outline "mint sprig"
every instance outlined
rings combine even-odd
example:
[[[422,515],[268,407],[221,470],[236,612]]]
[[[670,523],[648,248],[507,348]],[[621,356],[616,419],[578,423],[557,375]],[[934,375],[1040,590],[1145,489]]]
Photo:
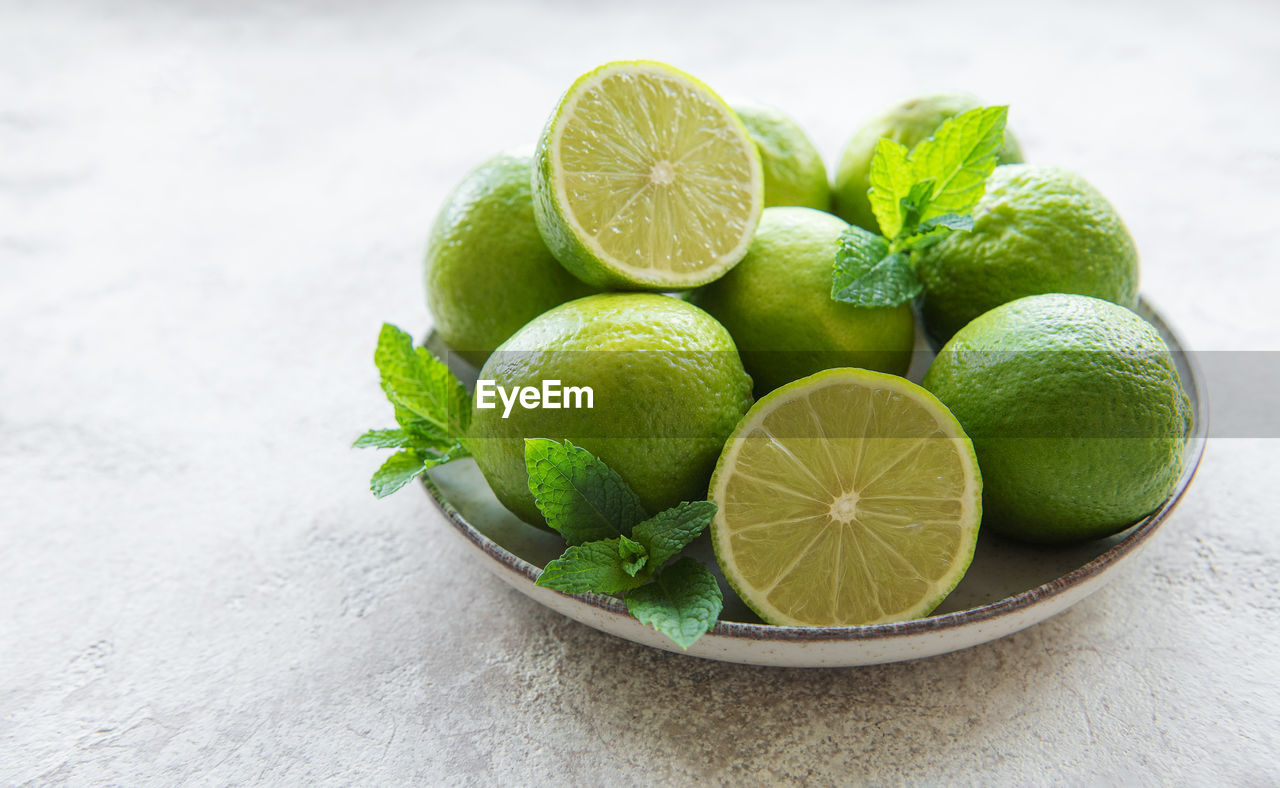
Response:
[[[423,347],[415,347],[409,334],[390,324],[383,324],[373,359],[381,375],[381,386],[392,406],[398,429],[371,429],[354,442],[356,448],[399,448],[373,475],[370,486],[375,496],[381,498],[391,494],[432,467],[470,455],[464,440],[471,419],[471,404],[466,390],[443,362]]]
[[[682,558],[670,566],[664,566],[707,528],[717,508],[709,501],[685,502],[647,518],[637,495],[618,474],[588,451],[569,442],[536,438],[525,441],[525,456],[530,489],[549,526],[564,537],[569,546],[561,556],[547,564],[535,584],[572,594],[591,593],[607,594],[624,593],[629,612],[685,649],[713,627],[723,606],[723,597],[714,575],[691,558]]]
[[[883,236],[852,226],[842,235],[833,269],[832,299],[861,306],[896,306],[914,299],[923,289],[914,265],[913,254],[939,242],[953,232],[972,230],[973,222],[970,214],[984,193],[986,180],[995,167],[1007,116],[1007,106],[977,108],[946,120],[933,135],[910,150],[888,138],[878,140],[870,167],[868,196]]]

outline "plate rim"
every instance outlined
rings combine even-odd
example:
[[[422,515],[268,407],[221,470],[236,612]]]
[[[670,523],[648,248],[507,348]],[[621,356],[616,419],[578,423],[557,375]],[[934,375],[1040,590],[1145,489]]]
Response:
[[[1125,537],[1095,558],[1048,582],[982,606],[907,621],[857,626],[817,627],[784,626],[719,620],[709,633],[739,642],[813,642],[883,640],[912,637],[927,633],[959,629],[1021,611],[1066,592],[1099,575],[1142,546],[1157,531],[1184,496],[1202,462],[1208,431],[1208,396],[1202,370],[1194,353],[1186,349],[1180,336],[1146,297],[1141,297],[1135,310],[1165,336],[1173,353],[1182,357],[1187,379],[1182,380],[1183,387],[1194,396],[1192,429],[1187,441],[1187,461],[1171,495],[1156,510],[1132,527]],[[542,569],[502,547],[478,530],[447,499],[426,473],[419,478],[430,499],[453,528],[503,568],[532,584],[536,583]],[[562,596],[627,620],[632,620],[624,602],[612,596],[590,593]]]

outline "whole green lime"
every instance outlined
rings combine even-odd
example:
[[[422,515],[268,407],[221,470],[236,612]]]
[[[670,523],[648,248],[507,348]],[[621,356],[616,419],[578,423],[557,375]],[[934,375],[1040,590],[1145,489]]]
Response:
[[[868,199],[870,165],[878,139],[889,138],[910,148],[932,135],[943,122],[956,115],[983,106],[976,98],[965,94],[949,93],[916,98],[895,105],[862,126],[848,142],[838,161],[833,189],[833,211],[849,222],[876,232],[880,231]],[[999,164],[1023,162],[1022,152],[1014,137],[1006,128],[1003,145],[998,154]]]
[[[477,464],[499,500],[514,513],[534,525],[546,525],[529,489],[524,456],[524,438],[567,439],[595,454],[632,486],[649,512],[654,514],[679,502],[704,498],[709,478],[726,439],[750,405],[750,383],[729,333],[705,312],[681,300],[657,294],[600,294],[566,303],[529,322],[492,354],[478,375],[509,391],[517,387],[543,387],[551,380],[561,390],[590,388],[592,396],[560,394],[557,408],[513,406],[507,413],[500,398],[494,408],[474,410],[468,442]]]
[[[1139,274],[1138,254],[1132,239],[1116,211],[1100,193],[1079,176],[1061,169],[1036,165],[1011,165],[997,168],[988,180],[985,193],[973,212],[974,226],[972,232],[959,232],[919,254],[916,266],[925,287],[923,310],[926,327],[937,338],[944,340],[971,320],[998,305],[1029,295],[1048,293],[1073,293],[1101,298],[1128,307],[1136,304]]]
[[[764,173],[764,206],[802,206],[827,211],[831,200],[827,171],[817,148],[796,122],[776,109],[756,104],[735,104],[733,109],[745,126],[759,153]]]
[[[983,477],[983,527],[1029,542],[1056,543],[1097,538],[1117,533],[1156,509],[1170,494],[1181,472],[1185,442],[1193,418],[1169,349],[1154,328],[1135,313],[1104,300],[1066,293],[1030,296],[1002,305],[969,323],[944,346],[922,382],[948,407],[973,441]]]
[[[532,156],[505,152],[477,167],[456,187],[439,212],[430,233],[425,261],[426,297],[437,331],[448,346],[475,366],[481,364],[489,353],[529,320],[556,305],[594,291],[564,270],[546,247],[535,224],[531,196]]]
[[[757,397],[789,382],[832,367],[858,367],[901,375],[909,368],[914,339],[914,324],[910,305],[870,309],[832,300],[832,271],[840,237],[849,225],[831,214],[808,208],[777,207],[765,209],[757,232],[745,258],[723,278],[692,293],[688,299],[707,310],[729,330],[755,383]]]

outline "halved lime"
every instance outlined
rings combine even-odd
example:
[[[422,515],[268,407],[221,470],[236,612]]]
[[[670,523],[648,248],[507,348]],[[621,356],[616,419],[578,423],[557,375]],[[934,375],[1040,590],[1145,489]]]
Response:
[[[580,77],[566,93],[546,126],[539,144],[533,180],[535,217],[545,242],[560,262],[583,281],[602,288],[666,290],[691,288],[716,279],[744,257],[763,208],[763,172],[754,143],[732,109],[700,81],[665,64],[647,61],[608,63]]]
[[[767,623],[794,626],[847,626],[902,621],[927,615],[952,591],[972,561],[981,515],[981,477],[972,445],[955,418],[932,394],[903,378],[859,369],[842,368],[824,371],[779,388],[755,404],[727,442],[711,481],[710,497],[719,507],[712,524],[713,544],[725,576],[744,601]]]

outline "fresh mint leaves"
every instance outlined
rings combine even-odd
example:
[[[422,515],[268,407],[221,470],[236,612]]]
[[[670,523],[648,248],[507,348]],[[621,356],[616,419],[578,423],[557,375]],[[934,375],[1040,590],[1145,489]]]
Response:
[[[683,648],[687,648],[714,625],[722,609],[723,597],[717,581],[710,571],[693,559],[686,556],[665,569],[650,583],[628,593],[625,601],[632,616],[666,635]]]
[[[618,474],[588,452],[566,441],[562,444],[551,439],[525,439],[525,458],[530,490],[548,525],[562,535],[571,547],[587,542],[631,534],[632,527],[646,516],[638,497]]]
[[[887,138],[882,138],[877,143],[870,168],[868,197],[874,214],[882,232],[888,239],[898,236],[903,225],[903,204],[916,180],[913,169],[908,159],[909,151],[904,145]]]
[[[548,525],[566,539],[565,553],[544,568],[536,584],[567,593],[625,594],[629,611],[639,620],[654,627],[685,649],[714,626],[724,602],[715,576],[691,558],[683,558],[670,566],[664,566],[708,527],[717,507],[708,501],[685,502],[649,517],[634,490],[614,471],[588,451],[569,442],[534,438],[525,440],[525,459],[529,488]],[[374,358],[385,394],[392,405],[398,428],[369,430],[354,442],[356,448],[398,449],[372,476],[370,488],[379,499],[395,492],[430,468],[469,455],[465,440],[472,409],[468,394],[444,363],[423,347],[414,347],[411,337],[395,326],[383,324]]]
[[[660,566],[676,555],[709,525],[717,509],[716,505],[708,500],[681,503],[644,521],[634,527],[632,536],[647,552],[651,565]]]
[[[463,442],[471,417],[470,399],[464,388],[443,362],[422,347],[415,347],[409,335],[393,325],[384,324],[380,333],[374,359],[381,376],[382,389],[393,407],[398,429],[369,430],[354,442],[356,448],[400,448],[373,474],[370,487],[375,496],[380,498],[391,494],[430,468],[470,454]]]
[[[996,165],[1007,116],[1007,106],[974,109],[945,121],[932,136],[910,150],[889,138],[879,140],[871,163],[868,196],[883,236],[852,226],[842,235],[833,270],[832,299],[861,306],[895,306],[912,300],[923,291],[911,257],[912,253],[936,244],[952,232],[972,230],[973,224],[970,214],[984,193],[986,180]]]
[[[525,453],[529,487],[549,526],[564,536],[569,547],[561,557],[547,564],[536,584],[568,593],[625,593],[629,612],[643,623],[649,624],[685,649],[714,626],[724,601],[715,576],[691,558],[683,558],[665,569],[664,565],[707,528],[717,508],[709,501],[685,502],[647,518],[638,497],[619,475],[586,450],[571,443],[538,438],[525,440]]]
[[[645,583],[648,578],[638,578],[628,570],[636,565],[634,547],[627,546],[622,536],[568,547],[561,557],[552,561],[545,567],[536,584],[571,594],[593,593],[610,594],[635,588]]]
[[[921,203],[921,221],[948,214],[968,214],[984,194],[986,180],[996,165],[1007,117],[1007,106],[997,106],[971,110],[948,120],[933,136],[923,141],[911,151],[909,159],[916,182],[932,179],[932,187]]]
[[[880,235],[856,226],[851,226],[842,234],[834,268],[832,296],[835,300],[870,307],[901,304],[914,299],[923,288],[905,252],[892,252],[890,242]]]

